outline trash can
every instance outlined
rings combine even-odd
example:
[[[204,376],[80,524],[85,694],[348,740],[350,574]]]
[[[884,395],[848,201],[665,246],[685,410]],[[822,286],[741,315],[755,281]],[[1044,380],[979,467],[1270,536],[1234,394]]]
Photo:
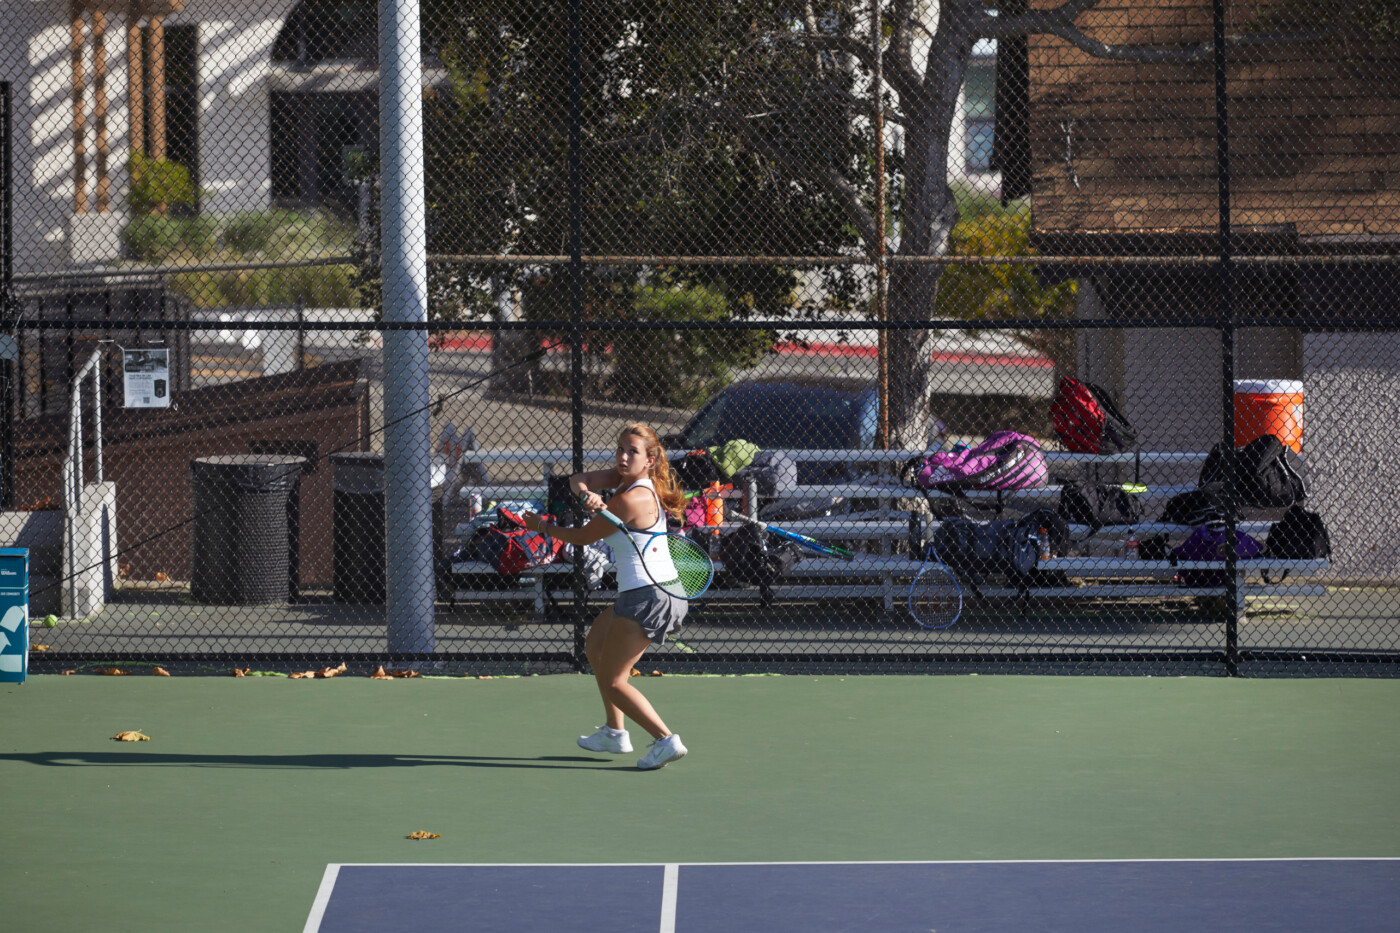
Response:
[[[193,532],[191,598],[198,603],[229,605],[264,605],[285,603],[295,594],[298,572],[298,507],[299,483],[306,457],[281,455],[230,455],[199,458],[192,461]]]
[[[23,683],[27,675],[27,662],[29,651],[28,612],[28,548],[0,548],[0,683]]]
[[[348,452],[329,455],[333,473],[332,588],[334,600],[342,603],[383,604],[386,600],[385,465],[382,452]],[[445,477],[445,463],[433,462],[432,531],[434,560],[441,553],[443,534],[443,508],[442,495]]]
[[[1297,453],[1301,453],[1304,393],[1302,380],[1235,380],[1234,385],[1234,407],[1235,415],[1234,442],[1236,446],[1242,446],[1266,434],[1273,434]]]

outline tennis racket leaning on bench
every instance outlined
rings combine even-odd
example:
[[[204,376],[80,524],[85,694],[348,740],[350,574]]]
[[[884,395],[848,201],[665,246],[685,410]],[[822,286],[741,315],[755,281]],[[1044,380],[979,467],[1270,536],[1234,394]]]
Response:
[[[823,555],[848,560],[855,560],[855,555],[847,549],[834,545],[822,542],[816,539],[772,525],[741,513],[736,513],[735,517],[743,521],[756,525],[761,529],[797,543],[810,550]]]
[[[954,624],[960,616],[962,607],[962,592],[956,578],[947,566],[939,559],[935,548],[931,543],[927,547],[921,568],[910,586],[907,603],[909,613],[916,623],[926,629],[933,630],[944,629]]]
[[[714,566],[704,548],[686,536],[669,532],[645,533],[628,528],[622,520],[605,508],[596,513],[623,532],[641,560],[644,569],[651,582],[672,596],[685,600],[695,600],[708,589],[713,579]],[[641,534],[648,534],[639,546],[637,539]]]

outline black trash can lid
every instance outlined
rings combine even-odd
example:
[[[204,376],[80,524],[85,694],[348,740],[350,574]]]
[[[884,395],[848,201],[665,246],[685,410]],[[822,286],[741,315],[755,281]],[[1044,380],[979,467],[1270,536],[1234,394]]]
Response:
[[[195,480],[255,489],[269,489],[292,486],[298,481],[307,458],[298,456],[265,454],[238,454],[201,457],[191,461],[192,476]]]

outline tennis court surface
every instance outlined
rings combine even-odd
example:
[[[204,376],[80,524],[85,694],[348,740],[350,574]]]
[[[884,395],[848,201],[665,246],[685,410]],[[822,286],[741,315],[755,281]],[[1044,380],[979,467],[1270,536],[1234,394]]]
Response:
[[[442,865],[396,864],[328,866],[305,929],[307,933],[360,933],[407,928],[452,929],[467,921],[472,930],[637,933],[693,933],[757,929],[769,933],[887,930],[981,932],[1034,929],[1043,933],[1101,933],[1137,931],[1393,931],[1400,913],[1400,859],[1248,859],[1236,860],[538,865]]]

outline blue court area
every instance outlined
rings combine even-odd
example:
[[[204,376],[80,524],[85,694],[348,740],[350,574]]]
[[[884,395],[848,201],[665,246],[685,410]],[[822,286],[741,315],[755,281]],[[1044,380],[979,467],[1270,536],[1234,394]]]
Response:
[[[1023,930],[1057,933],[1185,931],[1387,931],[1400,930],[1400,859],[1268,859],[1250,860],[674,864],[626,865],[331,865],[327,869],[305,929],[310,933],[443,929],[483,931],[607,931],[611,933],[705,933],[738,930],[790,933],[870,930],[951,933]]]

